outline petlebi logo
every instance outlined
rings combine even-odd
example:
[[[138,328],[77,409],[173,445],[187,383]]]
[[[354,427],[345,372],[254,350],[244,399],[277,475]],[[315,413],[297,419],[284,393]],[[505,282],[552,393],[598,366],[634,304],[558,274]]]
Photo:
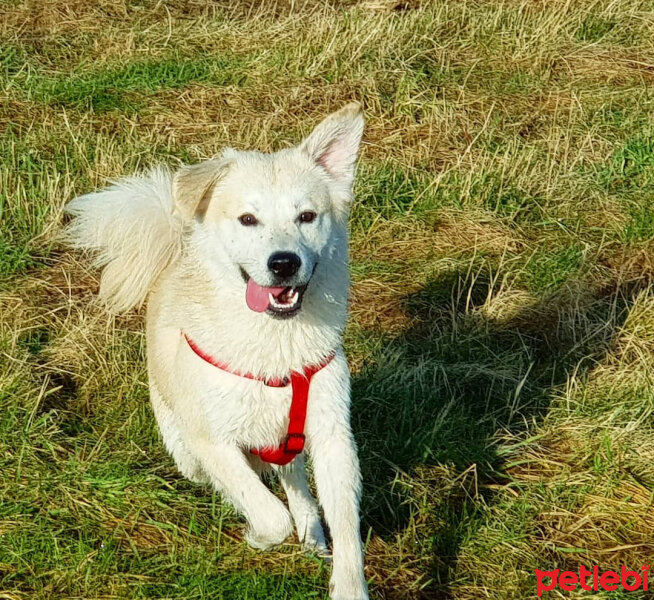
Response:
[[[639,571],[629,570],[625,565],[621,566],[619,572],[608,570],[600,572],[599,566],[594,566],[589,569],[582,565],[578,573],[573,571],[562,571],[558,569],[548,571],[534,570],[537,578],[537,596],[541,597],[543,592],[558,589],[565,591],[574,591],[579,588],[586,591],[613,591],[619,588],[629,592],[639,590],[648,591],[648,585],[649,565],[643,565]]]

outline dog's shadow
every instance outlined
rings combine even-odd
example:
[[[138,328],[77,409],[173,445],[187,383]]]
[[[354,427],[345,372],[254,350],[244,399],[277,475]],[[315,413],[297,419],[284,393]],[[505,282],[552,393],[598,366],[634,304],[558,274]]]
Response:
[[[484,504],[492,502],[492,484],[505,483],[502,452],[498,452],[497,435],[503,431],[526,435],[531,424],[539,421],[572,372],[582,375],[603,359],[642,285],[616,282],[595,289],[571,283],[538,304],[499,301],[493,310],[494,283],[490,275],[481,274],[472,281],[463,274],[453,273],[448,278],[435,280],[403,299],[403,308],[414,324],[400,335],[376,339],[368,361],[353,378],[353,419],[364,476],[363,527],[384,538],[403,534],[411,520],[429,518],[438,525],[427,529],[434,559],[427,576],[434,581],[420,592],[420,598],[448,598],[448,579],[455,566],[463,534],[481,527],[480,494]],[[459,484],[453,493],[452,480]]]

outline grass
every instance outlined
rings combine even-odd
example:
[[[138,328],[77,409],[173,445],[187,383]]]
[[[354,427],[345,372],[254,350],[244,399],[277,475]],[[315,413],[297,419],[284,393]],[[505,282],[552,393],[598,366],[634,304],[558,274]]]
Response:
[[[0,597],[14,600],[64,598],[326,598],[329,567],[290,543],[275,553],[256,553],[242,542],[242,521],[208,489],[182,480],[162,447],[148,403],[141,314],[109,321],[92,303],[99,276],[56,242],[63,204],[75,195],[154,163],[191,162],[212,155],[225,145],[272,150],[298,140],[320,118],[353,98],[364,102],[368,121],[352,220],[352,313],[345,346],[353,371],[353,421],[364,471],[363,524],[372,597],[392,599],[522,599],[535,597],[535,569],[650,565],[654,551],[654,302],[653,287],[654,109],[654,11],[646,0],[555,2],[272,2],[78,2],[55,0],[38,6],[19,0],[3,4],[0,31]],[[627,598],[609,592],[568,597]]]
[[[228,59],[220,57],[209,59],[186,59],[177,57],[148,61],[136,61],[120,67],[104,67],[95,74],[90,65],[81,65],[82,74],[68,77],[57,77],[38,79],[32,85],[33,89],[32,94],[38,100],[49,104],[78,107],[86,107],[97,113],[112,110],[130,112],[138,110],[147,99],[148,94],[164,89],[178,89],[192,83],[203,83],[215,86],[232,84],[237,85],[243,76]]]

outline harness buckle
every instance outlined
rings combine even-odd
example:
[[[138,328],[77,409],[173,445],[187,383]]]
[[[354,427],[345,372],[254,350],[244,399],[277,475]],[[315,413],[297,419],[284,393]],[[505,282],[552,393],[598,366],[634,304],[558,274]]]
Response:
[[[305,440],[305,435],[301,433],[288,433],[284,440],[283,447],[283,451],[287,453],[295,454],[295,455],[299,454],[304,450]]]

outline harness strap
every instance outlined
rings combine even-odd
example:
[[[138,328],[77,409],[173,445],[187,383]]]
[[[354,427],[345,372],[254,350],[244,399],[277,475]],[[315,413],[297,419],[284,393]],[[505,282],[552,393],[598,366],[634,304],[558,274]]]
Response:
[[[248,373],[242,373],[232,370],[227,363],[217,360],[200,349],[198,345],[190,339],[186,333],[181,332],[193,352],[208,363],[218,368],[234,375],[261,382],[270,387],[285,387],[291,384],[292,388],[292,396],[287,433],[277,448],[250,449],[251,453],[255,454],[263,461],[280,465],[285,465],[289,463],[299,454],[303,452],[305,444],[305,437],[304,433],[310,384],[314,375],[328,365],[334,357],[333,353],[320,364],[305,366],[302,372],[291,371],[290,377],[267,379]]]
[[[249,379],[259,381],[270,387],[285,387],[289,385],[290,381],[288,377],[267,379],[256,376],[250,373],[241,373],[231,369],[228,363],[220,361],[203,351],[186,333],[182,332],[182,334],[193,352],[208,363],[222,370],[235,375]]]

